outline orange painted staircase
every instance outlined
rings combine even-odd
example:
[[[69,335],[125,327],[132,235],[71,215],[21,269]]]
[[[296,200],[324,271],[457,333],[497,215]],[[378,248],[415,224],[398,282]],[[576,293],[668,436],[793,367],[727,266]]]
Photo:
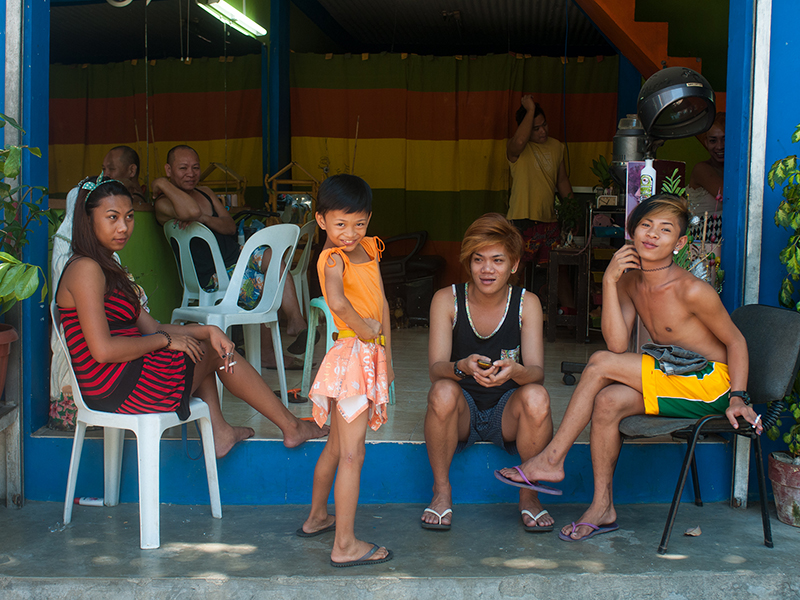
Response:
[[[702,64],[700,59],[693,57],[673,57],[668,55],[668,22],[635,22],[635,8],[636,0],[574,0],[617,48],[637,69],[644,78],[648,78],[659,70],[666,67],[683,66],[701,72]]]

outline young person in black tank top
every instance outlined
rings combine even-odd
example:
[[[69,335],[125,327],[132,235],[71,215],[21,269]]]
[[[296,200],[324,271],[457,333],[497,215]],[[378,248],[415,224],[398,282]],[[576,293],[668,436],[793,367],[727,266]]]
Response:
[[[534,455],[550,441],[553,432],[549,396],[543,385],[543,317],[538,297],[508,283],[519,267],[523,241],[517,229],[501,214],[490,213],[476,220],[467,230],[461,248],[461,263],[470,275],[469,282],[442,289],[435,294],[431,307],[429,349],[429,369],[432,382],[425,421],[425,437],[434,478],[433,499],[422,515],[422,527],[428,529],[449,529],[452,518],[452,492],[448,473],[453,456],[477,441],[491,441],[512,454],[519,453],[521,457]],[[521,489],[519,504],[523,524],[528,532],[552,531],[553,519],[542,507],[535,491]]]

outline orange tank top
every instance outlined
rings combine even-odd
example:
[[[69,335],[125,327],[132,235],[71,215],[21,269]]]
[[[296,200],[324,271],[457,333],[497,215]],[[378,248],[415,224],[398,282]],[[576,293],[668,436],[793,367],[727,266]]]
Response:
[[[341,248],[336,247],[323,250],[318,260],[317,267],[322,290],[327,303],[325,282],[326,268],[334,265],[331,254],[337,254],[343,259],[343,284],[345,296],[359,315],[363,318],[373,318],[381,323],[384,304],[384,298],[381,286],[381,277],[378,263],[384,247],[383,241],[376,237],[364,237],[360,243],[367,253],[371,260],[367,262],[358,264],[350,262],[348,254]],[[340,330],[351,328],[332,312],[336,327]]]

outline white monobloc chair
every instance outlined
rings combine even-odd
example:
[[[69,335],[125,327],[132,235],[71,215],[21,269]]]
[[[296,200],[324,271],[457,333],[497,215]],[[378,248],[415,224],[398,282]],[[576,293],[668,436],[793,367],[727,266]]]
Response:
[[[291,275],[295,286],[302,314],[308,321],[310,306],[310,293],[307,272],[310,260],[316,227],[316,221],[313,219],[300,228],[298,243],[306,242],[304,246],[297,263],[291,271]]]
[[[260,374],[261,366],[260,324],[270,327],[277,364],[282,402],[288,407],[287,389],[280,332],[278,321],[278,310],[281,306],[283,291],[289,268],[281,270],[282,259],[292,257],[297,243],[300,230],[296,224],[277,224],[265,228],[252,235],[243,248],[226,292],[221,302],[213,306],[181,307],[172,312],[172,322],[194,322],[217,326],[225,332],[233,325],[244,325],[245,350],[248,361]],[[238,306],[238,300],[247,264],[254,251],[263,245],[272,248],[272,255],[265,275],[263,291],[255,307],[248,309]]]
[[[77,479],[83,444],[87,426],[100,426],[104,428],[104,506],[116,506],[119,502],[124,435],[125,429],[135,433],[137,444],[139,487],[140,544],[141,549],[154,549],[160,547],[160,450],[161,436],[166,429],[196,420],[201,432],[212,514],[214,518],[222,518],[221,503],[213,434],[208,407],[205,402],[197,398],[190,398],[190,418],[182,422],[175,412],[133,415],[102,412],[89,409],[84,402],[70,360],[68,364],[72,381],[73,397],[77,409],[75,433],[68,477],[63,518],[66,525],[71,521]],[[53,300],[51,307],[53,328],[65,353],[70,355],[65,341],[57,306]]]
[[[165,236],[172,250],[183,289],[183,294],[181,306],[186,308],[193,301],[202,306],[210,306],[222,299],[229,284],[229,279],[223,259],[219,249],[218,243],[212,231],[204,225],[198,222],[191,222],[184,228],[180,228],[177,220],[169,220],[163,227]],[[218,280],[218,289],[211,292],[206,291],[203,287],[207,282],[199,282],[190,250],[191,242],[197,238],[202,243],[207,244],[210,250]]]

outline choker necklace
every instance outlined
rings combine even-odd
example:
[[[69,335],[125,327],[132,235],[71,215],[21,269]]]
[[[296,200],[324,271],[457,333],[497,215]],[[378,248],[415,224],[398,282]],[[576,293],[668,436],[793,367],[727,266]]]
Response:
[[[641,271],[646,272],[654,272],[664,270],[669,268],[674,264],[672,261],[671,263],[665,266],[653,269],[648,269],[640,268]]]

